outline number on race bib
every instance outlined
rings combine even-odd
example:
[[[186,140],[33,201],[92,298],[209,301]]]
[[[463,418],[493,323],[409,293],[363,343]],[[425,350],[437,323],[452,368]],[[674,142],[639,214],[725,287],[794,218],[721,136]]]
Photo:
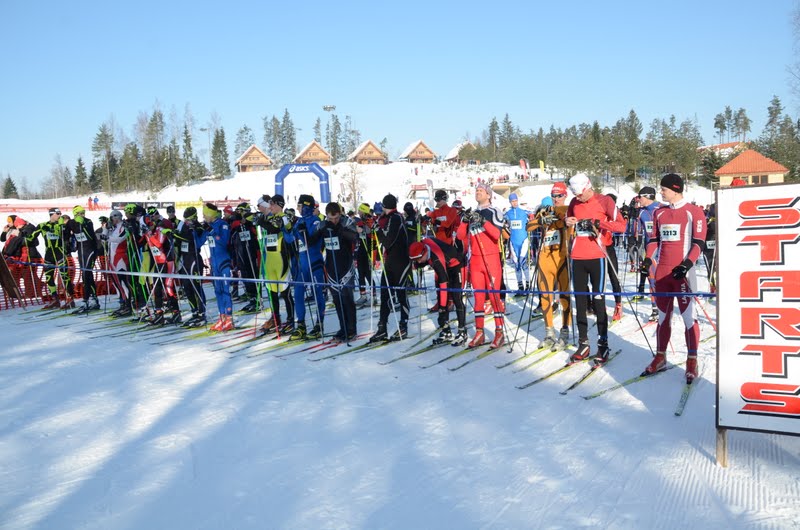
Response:
[[[674,242],[680,240],[680,224],[665,224],[660,226],[660,238],[662,242]]]
[[[278,244],[278,234],[267,234],[266,239],[266,246],[269,248],[277,248]]]
[[[250,241],[251,239],[251,235],[249,231],[243,231],[239,233],[239,237],[240,241]]]
[[[215,240],[213,236],[208,236],[207,239],[207,241],[209,248],[215,248]]]
[[[651,234],[653,230],[653,221],[645,221],[645,229],[647,233],[647,234]]]
[[[339,238],[337,237],[332,237],[328,238],[324,238],[324,241],[326,250],[339,250],[340,248]]]
[[[550,230],[546,232],[542,245],[547,246],[555,246],[561,244],[561,230]]]
[[[162,254],[161,250],[157,247],[150,247],[151,252],[153,256],[161,256]]]
[[[59,235],[51,232],[47,232],[47,239],[53,241],[54,241],[59,239]]]
[[[75,236],[76,241],[82,243],[88,241],[88,240],[87,236],[83,233],[76,233]]]
[[[301,252],[306,252],[307,250],[305,243],[302,239],[298,239],[297,241],[298,245],[298,251]]]
[[[714,250],[716,246],[716,241],[714,240],[709,240],[705,242],[706,249],[710,250]]]
[[[522,221],[520,220],[511,220],[510,225],[511,229],[513,230],[522,229]]]
[[[189,251],[189,244],[187,241],[183,241],[185,242],[182,242],[180,248],[181,252],[185,253]]]

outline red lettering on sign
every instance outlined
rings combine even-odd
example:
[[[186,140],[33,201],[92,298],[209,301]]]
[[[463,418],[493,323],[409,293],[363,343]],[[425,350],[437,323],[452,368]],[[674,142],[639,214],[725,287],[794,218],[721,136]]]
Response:
[[[740,301],[763,301],[763,292],[779,292],[784,302],[795,302],[800,301],[800,271],[770,270],[755,270],[742,272],[740,276]]]
[[[800,227],[800,210],[793,207],[800,199],[800,197],[785,197],[746,201],[739,204],[739,214],[744,220],[737,230],[788,228]]]
[[[785,339],[795,340],[800,339],[800,309],[793,307],[776,308],[772,307],[746,307],[741,309],[741,338],[764,338],[764,329],[765,325],[770,327]]]
[[[751,245],[759,245],[761,254],[760,258],[761,264],[784,264],[784,245],[788,243],[794,244],[800,241],[800,234],[790,233],[780,233],[776,234],[755,234],[744,237],[738,246]]]
[[[767,377],[778,377],[785,378],[788,374],[788,357],[792,356],[796,356],[800,357],[800,345],[791,346],[789,345],[757,345],[749,344],[739,353],[742,355],[759,355],[762,359],[762,376]]]
[[[781,384],[748,382],[743,384],[740,389],[740,396],[747,404],[742,407],[740,413],[780,416],[796,418],[800,417],[800,385],[792,384]]]

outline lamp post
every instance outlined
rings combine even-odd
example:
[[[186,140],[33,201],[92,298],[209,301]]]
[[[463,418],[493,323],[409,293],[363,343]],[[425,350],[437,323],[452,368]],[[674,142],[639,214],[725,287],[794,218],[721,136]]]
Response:
[[[209,127],[202,127],[198,129],[202,132],[207,132],[208,144],[207,158],[208,168],[207,167],[210,176],[211,174],[211,160],[210,162],[211,154],[211,149],[210,132],[211,128]]]

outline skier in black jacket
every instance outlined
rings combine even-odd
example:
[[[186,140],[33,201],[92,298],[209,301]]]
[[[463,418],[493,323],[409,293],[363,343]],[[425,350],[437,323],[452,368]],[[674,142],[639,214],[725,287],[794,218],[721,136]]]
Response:
[[[381,306],[377,332],[370,339],[370,343],[385,340],[398,340],[407,338],[407,325],[409,313],[407,294],[404,285],[411,266],[408,251],[409,243],[402,215],[397,212],[397,198],[390,194],[384,197],[382,203],[383,212],[378,220],[376,233],[382,249],[382,257],[383,270],[381,278]],[[387,331],[387,325],[390,312],[394,310],[395,301],[399,302],[400,308],[399,329],[389,338]]]
[[[72,209],[73,217],[66,224],[75,239],[77,246],[78,259],[83,281],[83,306],[75,310],[72,314],[82,314],[101,309],[96,294],[96,285],[94,279],[94,264],[96,259],[98,243],[92,221],[85,217],[85,210],[83,206],[77,205]]]
[[[322,238],[325,249],[325,269],[327,281],[333,300],[340,326],[340,330],[335,334],[333,340],[340,342],[348,342],[356,338],[356,309],[354,295],[356,272],[354,261],[355,245],[359,238],[354,222],[342,214],[341,206],[336,202],[327,204],[325,210],[327,218],[320,223],[316,232],[308,237],[311,244]]]

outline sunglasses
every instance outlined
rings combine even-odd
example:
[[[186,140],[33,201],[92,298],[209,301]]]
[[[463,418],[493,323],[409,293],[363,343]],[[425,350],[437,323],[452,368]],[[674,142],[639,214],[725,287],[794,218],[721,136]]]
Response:
[[[551,197],[554,198],[561,198],[566,196],[566,194],[551,194]]]

